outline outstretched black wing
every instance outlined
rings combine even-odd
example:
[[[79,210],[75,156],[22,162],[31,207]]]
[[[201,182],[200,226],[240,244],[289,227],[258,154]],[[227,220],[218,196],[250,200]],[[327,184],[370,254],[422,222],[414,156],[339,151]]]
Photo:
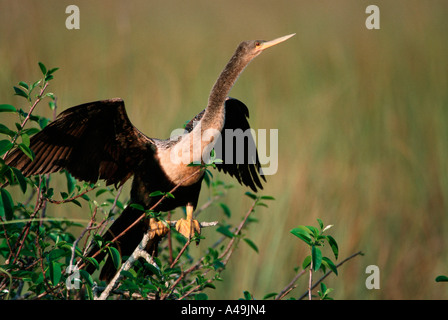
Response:
[[[126,113],[124,102],[119,98],[88,103],[70,108],[60,114],[57,119],[31,138],[30,148],[34,151],[35,157],[32,161],[18,149],[11,153],[6,160],[7,164],[18,168],[27,176],[55,172],[66,168],[72,175],[78,179],[93,183],[100,179],[104,179],[107,185],[112,184],[123,184],[133,173],[136,166],[144,159],[153,158],[152,140],[144,135],[133,126]]]
[[[266,181],[264,176],[261,171],[261,168],[255,143],[250,131],[251,129],[247,119],[249,118],[249,111],[245,104],[238,100],[233,98],[227,98],[225,105],[225,122],[220,136],[215,145],[215,154],[217,159],[222,159],[224,163],[216,164],[217,169],[237,179],[240,184],[250,187],[255,193],[258,189],[263,189],[261,179]],[[205,111],[204,110],[193,118],[186,126],[185,129],[190,132],[193,128],[194,122],[201,119]]]

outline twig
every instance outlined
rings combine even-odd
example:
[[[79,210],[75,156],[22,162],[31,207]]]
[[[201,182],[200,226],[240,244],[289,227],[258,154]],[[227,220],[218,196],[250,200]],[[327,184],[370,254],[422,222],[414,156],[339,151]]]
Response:
[[[188,239],[188,240],[178,254],[174,260],[170,265],[170,268],[173,268],[180,258],[184,252],[191,242],[191,239]]]
[[[290,282],[275,298],[275,300],[280,300],[284,298],[288,293],[296,287],[295,283],[302,275],[306,273],[306,269],[304,269],[295,276]],[[346,262],[355,257],[358,255],[362,255],[364,254],[360,251],[357,252],[351,255],[339,263],[336,267],[337,269],[341,266]],[[313,289],[332,273],[332,271],[330,270],[314,284],[311,288],[312,289]],[[298,298],[299,300],[304,298],[305,297],[309,294],[309,290],[307,290],[303,295]]]
[[[295,288],[294,284],[306,271],[306,269],[302,270],[290,281],[290,283],[276,296],[275,300],[280,300],[285,296],[293,289]]]
[[[44,86],[41,90],[35,101],[31,107],[28,113],[28,114],[22,123],[19,131],[24,130],[23,129],[30,118],[31,115],[37,105],[41,100],[44,92],[48,86],[49,84],[47,81]],[[11,142],[12,142],[13,145],[19,136],[19,132],[14,136],[14,137]],[[9,154],[11,150],[10,148],[4,155],[2,159],[4,160]]]
[[[219,257],[219,258],[223,258],[230,250],[237,237],[241,231],[247,220],[249,216],[253,211],[259,199],[255,199],[253,203],[247,212],[241,223],[239,225],[237,229],[234,233],[234,236],[230,241],[226,248],[223,252]],[[233,251],[231,251],[223,262],[225,265],[230,258],[230,257]]]
[[[337,266],[336,264],[336,268],[338,268],[351,259],[359,255],[363,255],[363,252],[359,251],[344,259],[345,260],[341,261]],[[311,288],[311,290],[318,286],[322,281],[332,273],[331,269],[330,271],[329,271],[317,281],[315,283]],[[308,293],[309,290],[297,299],[300,300],[304,298]]]
[[[100,297],[95,300],[105,300],[113,289],[121,276],[121,272],[129,270],[135,262],[140,258],[144,258],[147,262],[151,264],[158,269],[159,269],[157,265],[152,258],[145,249],[148,243],[151,238],[149,235],[152,230],[148,230],[143,237],[141,241],[137,247],[132,254],[125,263],[123,263],[121,267],[117,272],[113,278],[106,287],[100,296]],[[200,223],[201,227],[208,227],[213,226],[217,224],[217,222],[204,222]],[[189,239],[187,243],[184,247],[183,250],[176,259],[178,259],[183,252],[191,241]],[[172,221],[169,225],[175,225],[177,221]],[[177,261],[172,264],[174,265]]]
[[[34,220],[35,217],[41,208],[44,202],[44,199],[43,199],[41,187],[39,187],[38,192],[36,203],[34,211],[31,215],[27,224],[22,231],[19,237],[17,238],[20,239],[21,237],[21,241],[17,243],[13,250],[15,250],[18,245],[18,250],[14,259],[12,263],[15,264],[24,244],[30,230],[31,225]],[[10,255],[7,260],[7,264],[11,258],[13,254],[13,251],[11,251]]]
[[[82,192],[76,195],[71,198],[68,198],[63,200],[57,201],[59,200],[55,200],[48,198],[44,198],[51,203],[56,204],[61,204],[65,203],[70,202],[80,197],[81,197],[87,193],[95,189],[97,187],[91,187],[93,188],[89,188]]]
[[[72,266],[75,256],[76,247],[81,239],[83,238],[87,231],[91,230],[92,226],[94,222],[98,207],[96,205],[93,213],[92,216],[92,217],[87,226],[81,233],[79,237],[74,241],[72,248],[71,258],[70,261],[69,266]]]
[[[222,197],[223,197],[223,194],[218,194],[210,199],[206,202],[199,208],[195,210],[195,215],[193,216],[197,217],[202,211],[206,210],[209,206]]]
[[[192,293],[201,288],[204,284],[200,284],[196,286],[191,289],[187,292],[181,297],[180,296],[179,300],[182,300],[187,297]],[[211,283],[214,280],[212,279],[207,279],[209,280],[205,281],[205,284]]]

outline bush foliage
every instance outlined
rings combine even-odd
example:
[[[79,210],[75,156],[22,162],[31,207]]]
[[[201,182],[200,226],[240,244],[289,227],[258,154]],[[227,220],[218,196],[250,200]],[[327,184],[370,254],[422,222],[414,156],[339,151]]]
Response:
[[[206,288],[214,289],[216,281],[223,281],[221,274],[239,243],[244,243],[257,252],[259,247],[243,233],[249,225],[257,220],[250,216],[256,209],[266,207],[268,202],[275,199],[270,196],[261,196],[246,192],[253,202],[238,225],[229,223],[232,213],[228,206],[220,200],[231,186],[213,178],[206,165],[203,169],[207,171],[205,182],[211,191],[211,198],[197,210],[201,211],[211,205],[216,205],[222,209],[223,217],[218,226],[211,228],[220,235],[219,240],[208,247],[199,259],[192,258],[189,251],[190,242],[173,230],[161,242],[158,256],[136,260],[132,265],[122,268],[120,253],[102,240],[101,233],[113,217],[119,215],[127,204],[119,200],[121,190],[102,186],[100,182],[94,185],[77,181],[66,171],[27,178],[17,169],[6,165],[4,160],[13,148],[18,148],[33,160],[34,155],[30,147],[30,137],[48,124],[51,119],[37,115],[36,107],[46,101],[50,109],[55,112],[56,102],[54,94],[46,91],[58,68],[48,68],[39,62],[42,78],[31,84],[21,81],[14,88],[14,94],[23,97],[29,105],[29,110],[19,109],[9,104],[0,104],[0,113],[14,113],[18,119],[13,128],[0,123],[0,222],[0,299],[96,299],[100,298],[117,299],[208,299]],[[309,246],[310,254],[304,261],[299,276],[307,269],[310,273],[320,271],[337,273],[337,267],[330,258],[323,256],[320,247],[328,242],[336,260],[338,256],[338,247],[333,237],[325,235],[322,221],[318,220],[319,228],[302,225],[290,231]],[[111,284],[96,280],[96,273],[91,275],[81,268],[87,259],[100,269],[100,264],[93,258],[86,258],[89,246],[94,242],[99,243],[121,271],[119,280]],[[69,202],[90,211],[90,220],[86,223],[79,223],[67,217],[61,219],[48,216],[45,209],[52,206],[67,206]],[[294,286],[295,280],[279,293],[268,293],[263,298],[283,299]],[[328,299],[330,291],[322,282],[318,294],[321,299]],[[62,176],[65,181],[65,188],[52,182],[54,174]],[[150,213],[161,220],[169,219],[169,213]],[[244,291],[242,299],[254,299],[250,292]],[[74,234],[75,227],[83,230],[77,238]],[[167,192],[166,196],[176,196]],[[18,186],[15,190],[9,186]]]

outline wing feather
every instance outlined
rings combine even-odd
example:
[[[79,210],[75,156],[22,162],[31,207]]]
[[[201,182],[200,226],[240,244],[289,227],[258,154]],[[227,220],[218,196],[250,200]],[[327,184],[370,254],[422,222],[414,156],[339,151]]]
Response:
[[[225,122],[220,136],[215,145],[216,158],[223,160],[222,164],[216,164],[217,169],[237,179],[240,184],[250,187],[255,192],[259,189],[264,189],[261,180],[266,181],[264,175],[262,174],[261,167],[254,139],[247,130],[251,129],[247,119],[249,118],[249,111],[245,104],[238,100],[233,98],[228,98],[225,103]],[[200,121],[205,111],[204,109],[190,121],[184,128],[189,132],[192,130],[195,122]],[[240,146],[236,140],[240,139],[241,143],[241,136],[237,137],[241,132],[245,138],[243,148],[238,147]],[[241,162],[240,159],[243,152],[244,159]],[[232,137],[233,141],[229,141]],[[226,132],[230,133],[228,136]]]
[[[143,161],[153,158],[152,140],[144,135],[132,125],[126,113],[124,103],[120,98],[93,102],[73,107],[61,113],[56,120],[52,122],[45,128],[31,138],[30,147],[36,155],[33,162],[18,149],[13,151],[5,160],[8,165],[16,167],[21,170],[26,176],[56,172],[62,169],[66,169],[76,178],[93,183],[100,179],[106,180],[106,184],[123,184],[133,173],[136,167]]]

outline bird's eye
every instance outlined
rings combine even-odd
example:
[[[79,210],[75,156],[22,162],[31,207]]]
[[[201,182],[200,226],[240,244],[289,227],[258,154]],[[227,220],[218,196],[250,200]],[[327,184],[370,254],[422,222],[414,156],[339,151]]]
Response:
[[[258,47],[262,44],[258,41],[256,41],[255,44],[256,47]]]

